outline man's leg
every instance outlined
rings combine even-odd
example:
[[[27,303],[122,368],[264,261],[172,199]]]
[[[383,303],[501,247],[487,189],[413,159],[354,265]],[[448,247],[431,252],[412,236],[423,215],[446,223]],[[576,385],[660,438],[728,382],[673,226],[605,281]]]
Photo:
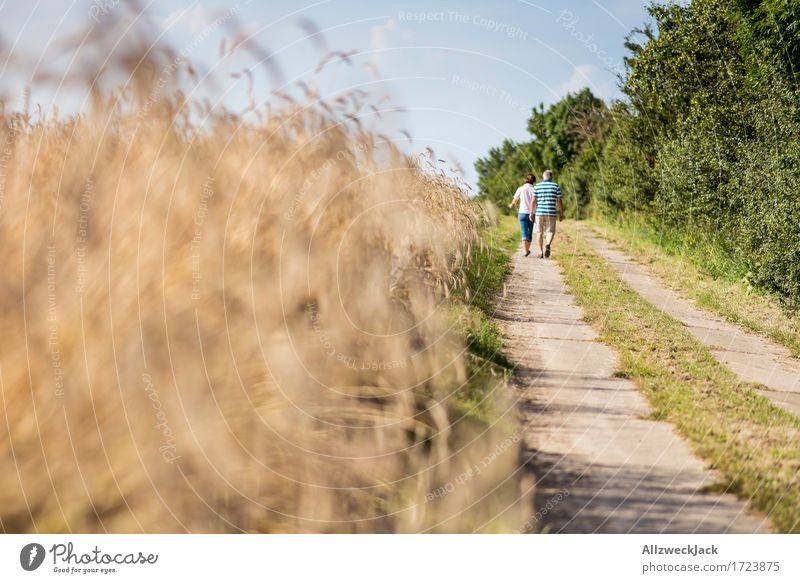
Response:
[[[544,252],[543,245],[543,227],[541,217],[536,216],[534,219],[534,231],[536,235],[536,239],[539,255],[539,257],[543,257]]]
[[[547,217],[543,220],[545,220],[546,225],[545,250],[545,257],[550,257],[550,247],[552,243],[555,233],[556,217]]]

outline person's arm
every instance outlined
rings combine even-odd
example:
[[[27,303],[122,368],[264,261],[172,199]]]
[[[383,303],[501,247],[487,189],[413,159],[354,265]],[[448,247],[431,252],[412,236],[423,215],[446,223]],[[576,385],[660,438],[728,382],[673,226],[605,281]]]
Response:
[[[559,211],[560,215],[559,216],[559,220],[562,221],[564,220],[564,207],[561,190],[560,187],[556,187],[558,188],[557,193],[557,204]]]
[[[531,216],[531,220],[533,220],[536,211],[537,203],[537,198],[534,191],[534,193],[531,200],[531,210],[530,214]]]
[[[516,191],[514,195],[512,201],[509,203],[508,208],[512,208],[514,206],[519,203],[520,198],[519,195],[519,191]]]

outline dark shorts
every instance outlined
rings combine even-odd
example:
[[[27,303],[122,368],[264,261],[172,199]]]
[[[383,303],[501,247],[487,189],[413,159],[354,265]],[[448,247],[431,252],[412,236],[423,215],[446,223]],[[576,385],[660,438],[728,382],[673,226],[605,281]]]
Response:
[[[532,221],[529,213],[519,213],[519,218],[521,237],[523,241],[532,241],[533,221]]]

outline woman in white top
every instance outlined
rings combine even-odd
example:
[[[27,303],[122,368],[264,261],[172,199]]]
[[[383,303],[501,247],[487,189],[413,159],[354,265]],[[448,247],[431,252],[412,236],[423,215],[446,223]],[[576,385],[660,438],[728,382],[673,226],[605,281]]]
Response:
[[[531,213],[532,202],[534,197],[534,185],[537,179],[532,173],[525,176],[525,183],[517,189],[511,202],[508,206],[510,208],[519,204],[518,218],[519,218],[521,236],[526,257],[530,255],[530,250],[532,238],[533,224]]]

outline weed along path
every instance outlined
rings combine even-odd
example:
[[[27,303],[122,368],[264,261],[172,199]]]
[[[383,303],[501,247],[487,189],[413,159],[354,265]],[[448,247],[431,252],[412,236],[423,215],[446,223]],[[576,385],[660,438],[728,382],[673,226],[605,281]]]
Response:
[[[524,433],[523,454],[536,485],[534,507],[526,526],[533,531],[582,533],[597,532],[683,533],[762,532],[769,530],[768,520],[747,510],[745,504],[732,494],[712,493],[709,487],[719,479],[714,472],[707,470],[668,423],[651,419],[647,400],[628,379],[615,378],[616,354],[597,340],[594,330],[582,320],[582,312],[568,292],[556,261],[518,256],[496,315],[505,337],[505,352],[516,365],[514,387],[519,399]]]
[[[614,268],[621,279],[646,300],[670,316],[684,324],[694,337],[708,348],[715,357],[744,381],[764,385],[758,392],[777,406],[800,416],[800,361],[792,357],[788,349],[762,337],[748,332],[704,310],[698,308],[649,274],[646,268],[633,260],[590,230],[580,229],[581,234],[594,251]]]

